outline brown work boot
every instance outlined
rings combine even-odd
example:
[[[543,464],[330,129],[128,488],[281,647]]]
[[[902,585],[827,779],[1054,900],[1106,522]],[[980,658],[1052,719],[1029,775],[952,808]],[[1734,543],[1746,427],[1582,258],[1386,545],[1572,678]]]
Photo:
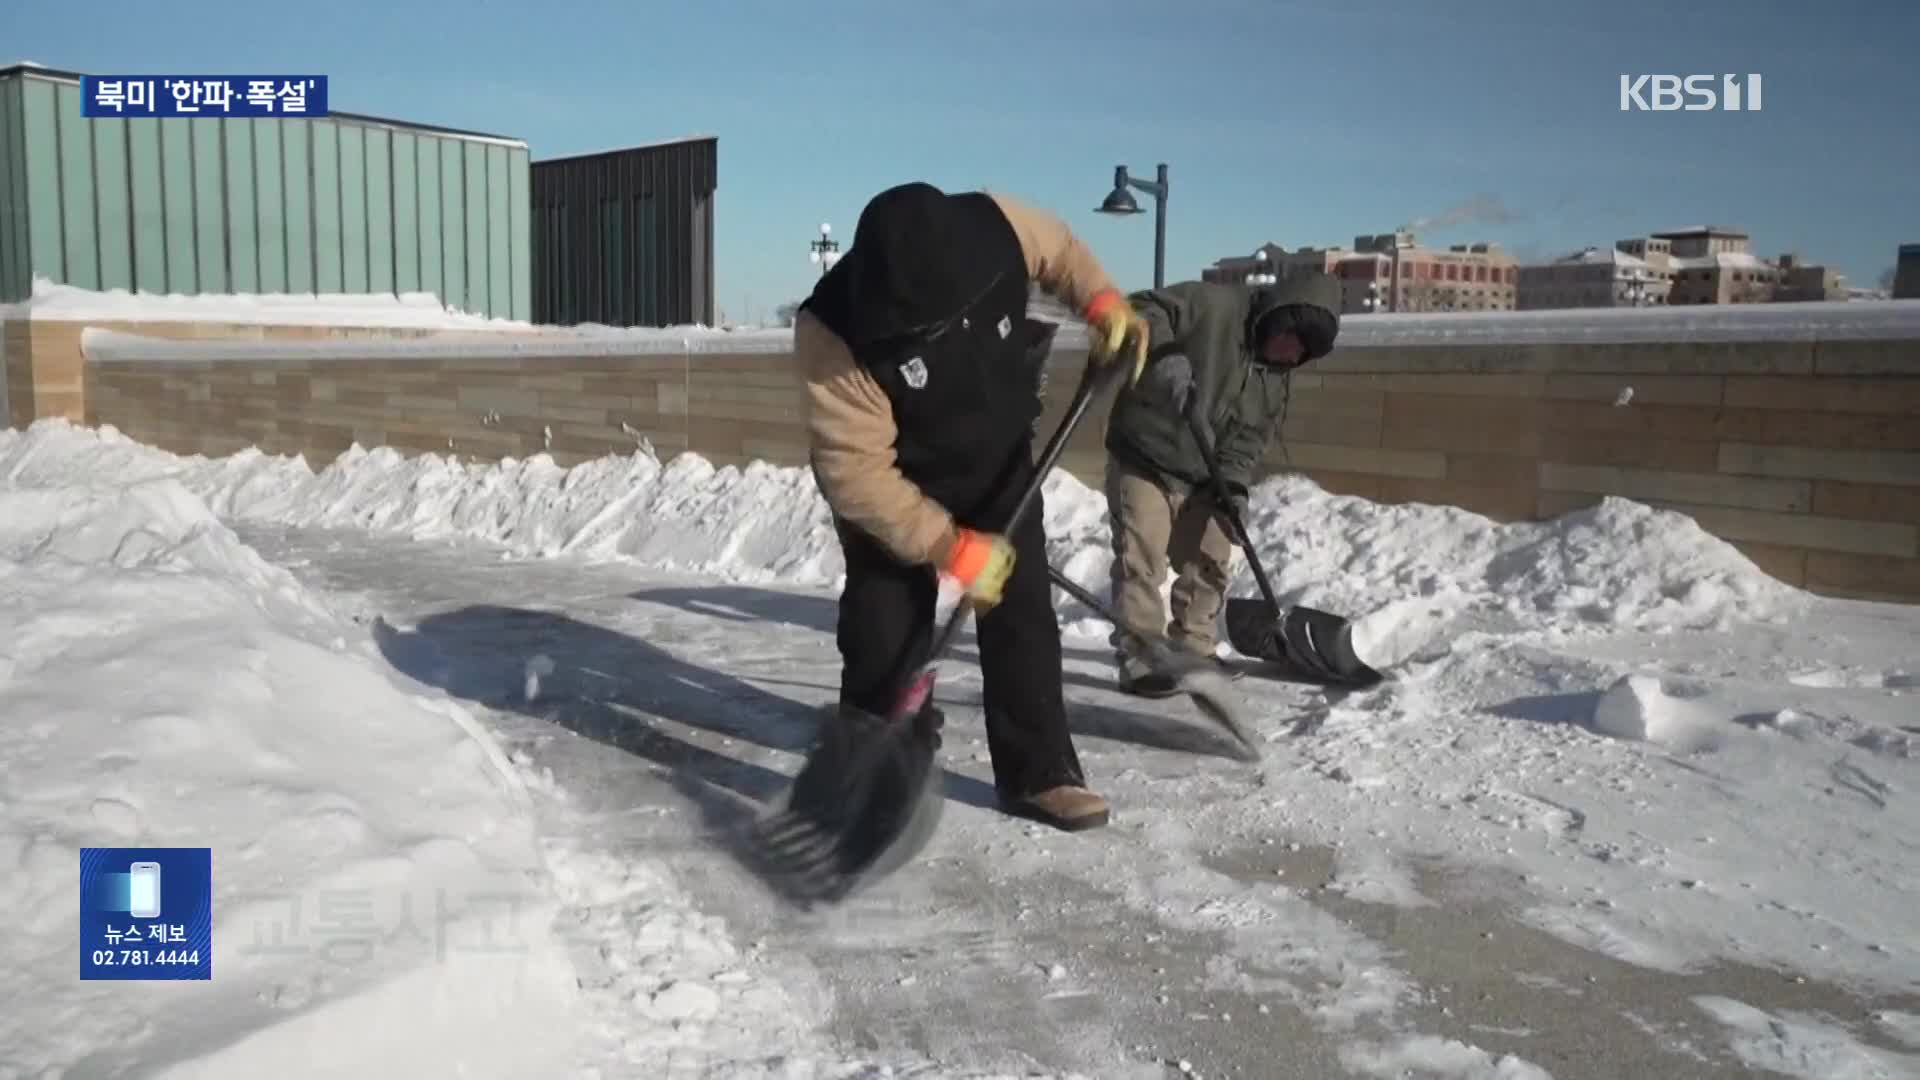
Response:
[[[1000,796],[1001,808],[1011,814],[1032,819],[1065,831],[1074,832],[1106,825],[1110,817],[1110,806],[1103,797],[1083,787],[1072,785],[1062,785],[1023,797]]]

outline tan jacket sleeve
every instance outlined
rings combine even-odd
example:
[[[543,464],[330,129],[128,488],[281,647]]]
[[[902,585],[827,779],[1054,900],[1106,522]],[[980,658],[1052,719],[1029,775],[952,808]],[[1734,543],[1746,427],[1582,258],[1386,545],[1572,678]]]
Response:
[[[1092,299],[1104,291],[1118,288],[1088,247],[1058,216],[997,192],[989,192],[1013,229],[1025,254],[1029,276],[1044,290],[1070,307],[1076,315],[1083,315]]]
[[[898,470],[893,446],[897,431],[888,397],[871,375],[859,366],[845,342],[810,312],[802,311],[794,321],[794,349],[804,381],[806,422],[810,440],[810,460],[816,482],[834,512],[873,536],[898,559],[909,564],[945,564],[956,537],[952,516]]]

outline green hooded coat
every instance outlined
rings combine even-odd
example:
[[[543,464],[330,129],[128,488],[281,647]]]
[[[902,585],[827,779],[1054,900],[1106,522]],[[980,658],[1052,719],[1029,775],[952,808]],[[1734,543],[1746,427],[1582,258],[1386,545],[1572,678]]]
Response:
[[[1280,307],[1298,303],[1323,308],[1337,321],[1341,304],[1339,281],[1323,273],[1310,273],[1269,285],[1253,286],[1190,281],[1132,294],[1129,299],[1151,330],[1148,365],[1137,384],[1121,390],[1110,413],[1106,441],[1109,453],[1179,489],[1205,488],[1209,482],[1205,459],[1180,413],[1160,396],[1153,368],[1169,354],[1186,354],[1192,369],[1194,396],[1210,421],[1223,478],[1232,493],[1245,494],[1283,414],[1289,390],[1288,375],[1258,360],[1252,331],[1262,317]]]

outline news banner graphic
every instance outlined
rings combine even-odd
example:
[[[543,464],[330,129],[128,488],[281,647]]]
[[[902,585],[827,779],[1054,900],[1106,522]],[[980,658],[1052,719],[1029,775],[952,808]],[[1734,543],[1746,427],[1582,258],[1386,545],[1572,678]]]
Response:
[[[79,857],[80,929],[80,978],[84,980],[211,980],[211,848],[82,848]]]
[[[323,117],[328,115],[327,76],[283,75],[145,76],[82,76],[82,115],[86,118],[131,117]]]

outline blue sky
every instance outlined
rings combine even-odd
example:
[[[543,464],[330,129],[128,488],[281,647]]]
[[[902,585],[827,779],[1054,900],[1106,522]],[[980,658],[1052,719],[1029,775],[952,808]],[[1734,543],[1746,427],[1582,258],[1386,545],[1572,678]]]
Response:
[[[525,137],[537,159],[698,133],[719,135],[716,252],[718,301],[731,317],[762,316],[811,287],[807,245],[824,219],[848,240],[862,204],[877,190],[908,179],[1009,191],[1061,213],[1128,287],[1151,284],[1152,220],[1091,214],[1121,162],[1147,178],[1159,161],[1171,165],[1167,276],[1174,281],[1263,243],[1330,245],[1425,218],[1424,243],[1499,242],[1529,258],[1704,221],[1746,228],[1762,255],[1791,251],[1840,268],[1854,285],[1873,285],[1903,242],[1920,242],[1920,80],[1910,52],[1920,40],[1920,7],[1909,0],[1616,0],[1600,5],[1562,0],[1189,0],[1183,3],[977,0],[955,3],[818,0],[814,3],[423,0],[337,0],[324,4],[101,0],[82,4],[10,3],[0,15],[0,50],[53,67],[96,72],[316,72],[329,75],[334,108]],[[1620,113],[1619,73],[1762,73],[1764,112]]]

